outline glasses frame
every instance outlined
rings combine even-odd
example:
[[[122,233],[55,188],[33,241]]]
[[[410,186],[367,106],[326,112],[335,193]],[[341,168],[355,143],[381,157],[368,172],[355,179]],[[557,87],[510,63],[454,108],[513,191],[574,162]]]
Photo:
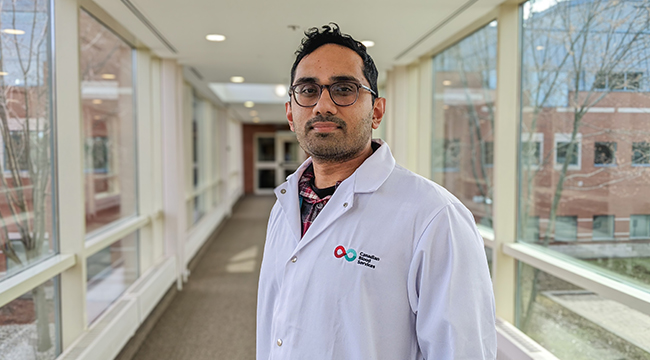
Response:
[[[324,88],[327,88],[330,98],[334,104],[340,107],[345,107],[350,106],[355,104],[359,97],[360,89],[368,90],[373,96],[378,97],[375,91],[368,87],[358,82],[345,80],[346,81],[338,81],[328,85],[323,85],[309,82],[305,83],[301,83],[292,85],[289,89],[289,95],[291,98],[292,94],[297,105],[308,108],[316,106],[322,95]],[[347,83],[354,84],[357,88],[355,100],[351,103],[346,105],[341,105],[336,102],[332,96],[330,89],[330,87],[341,83]],[[316,101],[313,105],[303,105],[298,102],[295,92],[297,87],[302,85],[306,85],[308,84],[315,85],[319,87],[319,92],[318,97]]]

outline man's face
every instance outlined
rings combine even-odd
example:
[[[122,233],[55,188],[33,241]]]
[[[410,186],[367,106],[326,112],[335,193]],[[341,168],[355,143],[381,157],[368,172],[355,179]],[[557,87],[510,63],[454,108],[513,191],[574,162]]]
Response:
[[[291,130],[295,132],[298,140],[304,150],[315,159],[327,162],[342,162],[360,155],[370,144],[372,129],[378,128],[384,113],[386,99],[378,98],[373,105],[372,94],[368,91],[360,88],[358,100],[352,105],[343,107],[334,104],[327,89],[323,89],[321,96],[317,104],[312,107],[303,107],[297,104],[293,96],[286,106],[287,117]],[[334,44],[328,44],[320,47],[302,59],[296,68],[294,84],[310,82],[326,86],[343,79],[354,81],[370,87],[362,72],[363,63],[361,57],[351,49]]]

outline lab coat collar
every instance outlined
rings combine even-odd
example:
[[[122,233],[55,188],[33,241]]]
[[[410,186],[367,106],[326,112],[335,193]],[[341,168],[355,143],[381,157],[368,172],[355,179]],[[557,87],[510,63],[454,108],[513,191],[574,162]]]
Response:
[[[351,176],[342,182],[330,201],[331,205],[322,210],[324,214],[334,210],[329,209],[334,206],[338,209],[332,217],[327,217],[329,223],[346,211],[353,207],[354,201],[353,193],[368,193],[376,191],[387,179],[395,167],[395,160],[387,144],[379,139],[372,140],[382,145],[374,153],[359,166]],[[297,242],[301,240],[301,218],[298,194],[298,182],[303,173],[312,162],[310,157],[292,174],[287,177],[287,181],[276,188],[274,192],[287,218],[288,224]],[[320,233],[322,227],[328,225],[323,223],[322,215],[320,221],[315,222],[307,233],[310,238]]]
[[[382,139],[373,139],[372,141],[381,145],[371,156],[362,163],[348,179],[354,182],[354,193],[363,193],[374,192],[384,183],[395,167],[396,162],[388,145]],[[279,199],[281,189],[297,189],[299,180],[303,173],[312,163],[311,156],[303,162],[295,172],[286,178],[287,181],[275,189],[275,194]]]
[[[376,191],[386,180],[393,170],[395,166],[395,160],[388,145],[382,139],[374,139],[373,142],[379,143],[381,146],[367,159],[356,170],[351,177],[354,182],[354,193],[368,193]]]

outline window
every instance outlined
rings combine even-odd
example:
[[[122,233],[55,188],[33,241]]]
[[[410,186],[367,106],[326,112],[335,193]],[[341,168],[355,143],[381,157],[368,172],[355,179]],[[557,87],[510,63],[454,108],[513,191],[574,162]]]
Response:
[[[118,241],[90,256],[86,259],[87,273],[87,292],[86,290],[87,316],[89,325],[100,316],[139,276],[138,255],[138,232]]]
[[[571,138],[571,134],[555,134],[555,147],[556,145],[555,160],[556,168],[562,167],[564,163],[568,161],[568,169],[573,170],[579,169],[580,167],[581,148],[580,143],[581,138],[580,134],[577,134],[576,138],[572,140]]]
[[[488,264],[489,271],[491,276],[492,276],[493,270],[492,272],[493,256],[493,250],[490,248],[486,246],[484,248],[485,251]]]
[[[485,145],[483,153],[483,161],[485,165],[489,166],[493,166],[494,162],[493,163],[494,157],[494,142],[492,141],[488,141],[483,144]]]
[[[641,215],[630,215],[630,239],[646,239],[650,238],[650,215],[645,214]]]
[[[50,61],[51,55],[50,40],[50,2],[41,0],[16,1],[0,3],[0,19],[3,23],[3,28],[19,29],[25,32],[19,36],[2,31],[0,35],[0,68],[2,73],[0,106],[3,110],[0,138],[0,174],[4,179],[0,185],[0,281],[55,254],[58,244],[54,227],[56,223],[55,202],[52,195],[56,187],[53,162],[51,151],[54,132],[50,99],[53,92],[50,75],[53,71]],[[14,349],[1,348],[0,354]],[[27,341],[27,337],[20,335],[21,340]],[[5,343],[0,334],[0,345]],[[23,319],[27,325],[31,319]],[[41,305],[39,296],[35,301]]]
[[[275,161],[276,152],[275,147],[275,137],[257,137],[257,162],[271,162]]]
[[[533,267],[519,262],[517,302],[517,326],[534,340],[560,359],[582,360],[603,359],[648,359],[647,335],[638,330],[635,325],[650,322],[650,317],[638,311],[567,282]]]
[[[573,241],[577,239],[577,216],[559,216],[556,218],[555,231],[555,239],[559,241]]]
[[[205,195],[201,190],[202,186],[205,182],[205,176],[207,175],[205,171],[204,151],[205,145],[203,139],[204,130],[206,126],[205,122],[204,100],[199,97],[195,89],[192,88],[192,139],[192,183],[195,194],[193,201],[192,212],[192,220],[191,224],[195,224],[205,215],[206,207],[206,200]]]
[[[521,138],[521,144],[520,161],[523,167],[522,170],[527,171],[536,170],[540,168],[544,162],[542,157],[543,151],[544,133],[530,133],[522,131]]]
[[[58,286],[58,277],[47,281],[43,284],[29,291],[0,308],[0,349],[3,359],[25,359],[54,360],[61,351],[61,345],[60,332],[56,330],[60,325]]]
[[[121,219],[135,215],[137,207],[136,184],[136,163],[135,124],[133,102],[133,73],[132,48],[119,37],[85,11],[81,11],[79,21],[81,67],[82,81],[81,87],[83,123],[85,140],[85,178],[86,228],[87,234]]]
[[[603,71],[597,73],[594,82],[594,88],[599,90],[622,91],[636,91],[641,89],[641,84],[643,77],[643,72],[601,72]]]
[[[523,235],[522,240],[526,241],[535,242],[539,241],[540,234],[539,223],[539,216],[530,216],[522,220],[523,231]]]
[[[10,175],[11,171],[15,170],[27,172],[32,164],[30,153],[29,154],[31,148],[38,148],[39,143],[43,142],[44,132],[30,131],[29,138],[29,143],[26,142],[28,137],[26,131],[10,131],[10,134],[3,148],[4,154],[4,170]],[[23,174],[24,176],[28,174]]]
[[[615,219],[613,215],[598,215],[593,217],[593,232],[592,236],[594,240],[614,240],[614,229]]]
[[[432,178],[445,187],[465,204],[473,213],[477,222],[487,227],[492,227],[492,170],[494,153],[493,134],[496,79],[497,74],[496,65],[497,26],[488,25],[438,54],[433,59],[433,86],[434,92],[432,128]]]
[[[443,158],[443,171],[458,171],[460,163],[460,139],[444,139]]]
[[[633,150],[632,158],[632,162],[633,166],[636,165],[650,165],[650,143],[644,141],[642,142],[634,142],[632,146],[632,152]]]
[[[527,2],[522,4],[521,33],[522,78],[520,95],[522,110],[520,114],[521,152],[532,154],[519,156],[518,240],[531,242],[530,217],[539,217],[539,242],[523,245],[532,249],[536,246],[545,247],[543,253],[579,266],[586,280],[592,274],[604,275],[617,281],[650,292],[650,255],[648,241],[625,241],[629,216],[629,238],[643,239],[647,232],[647,197],[650,187],[645,170],[628,166],[650,166],[650,145],[645,110],[650,107],[645,76],[650,70],[647,60],[650,31],[646,10],[626,1],[605,2],[587,0],[583,1]],[[580,293],[586,291],[544,275],[538,269],[520,269],[518,290],[521,297],[518,327],[562,359],[625,358],[648,358],[647,347],[643,345],[645,352],[636,352],[634,346],[618,341],[628,335],[600,335],[593,323],[610,330],[617,329],[618,323],[608,324],[577,305]],[[522,144],[534,141],[529,134],[543,134],[554,139],[540,147],[542,166],[530,166],[538,151]],[[617,316],[635,318],[637,314],[621,306]],[[565,94],[566,105],[560,106],[554,97]],[[558,296],[555,291],[565,292],[576,290],[575,294]],[[544,166],[545,160],[554,163],[551,168]],[[554,268],[549,261],[544,267]],[[595,349],[600,353],[586,354]]]
[[[594,165],[597,166],[611,166],[616,164],[615,155],[617,146],[617,142],[595,142]]]

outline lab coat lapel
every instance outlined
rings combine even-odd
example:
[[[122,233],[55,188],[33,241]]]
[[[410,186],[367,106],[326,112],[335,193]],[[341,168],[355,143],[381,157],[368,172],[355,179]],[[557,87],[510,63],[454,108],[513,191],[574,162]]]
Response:
[[[311,163],[311,158],[308,158],[293,174],[287,177],[287,181],[276,188],[274,192],[286,217],[286,221],[295,239],[296,243],[300,242],[302,230],[300,208],[300,204],[298,186],[298,182],[303,172]]]

